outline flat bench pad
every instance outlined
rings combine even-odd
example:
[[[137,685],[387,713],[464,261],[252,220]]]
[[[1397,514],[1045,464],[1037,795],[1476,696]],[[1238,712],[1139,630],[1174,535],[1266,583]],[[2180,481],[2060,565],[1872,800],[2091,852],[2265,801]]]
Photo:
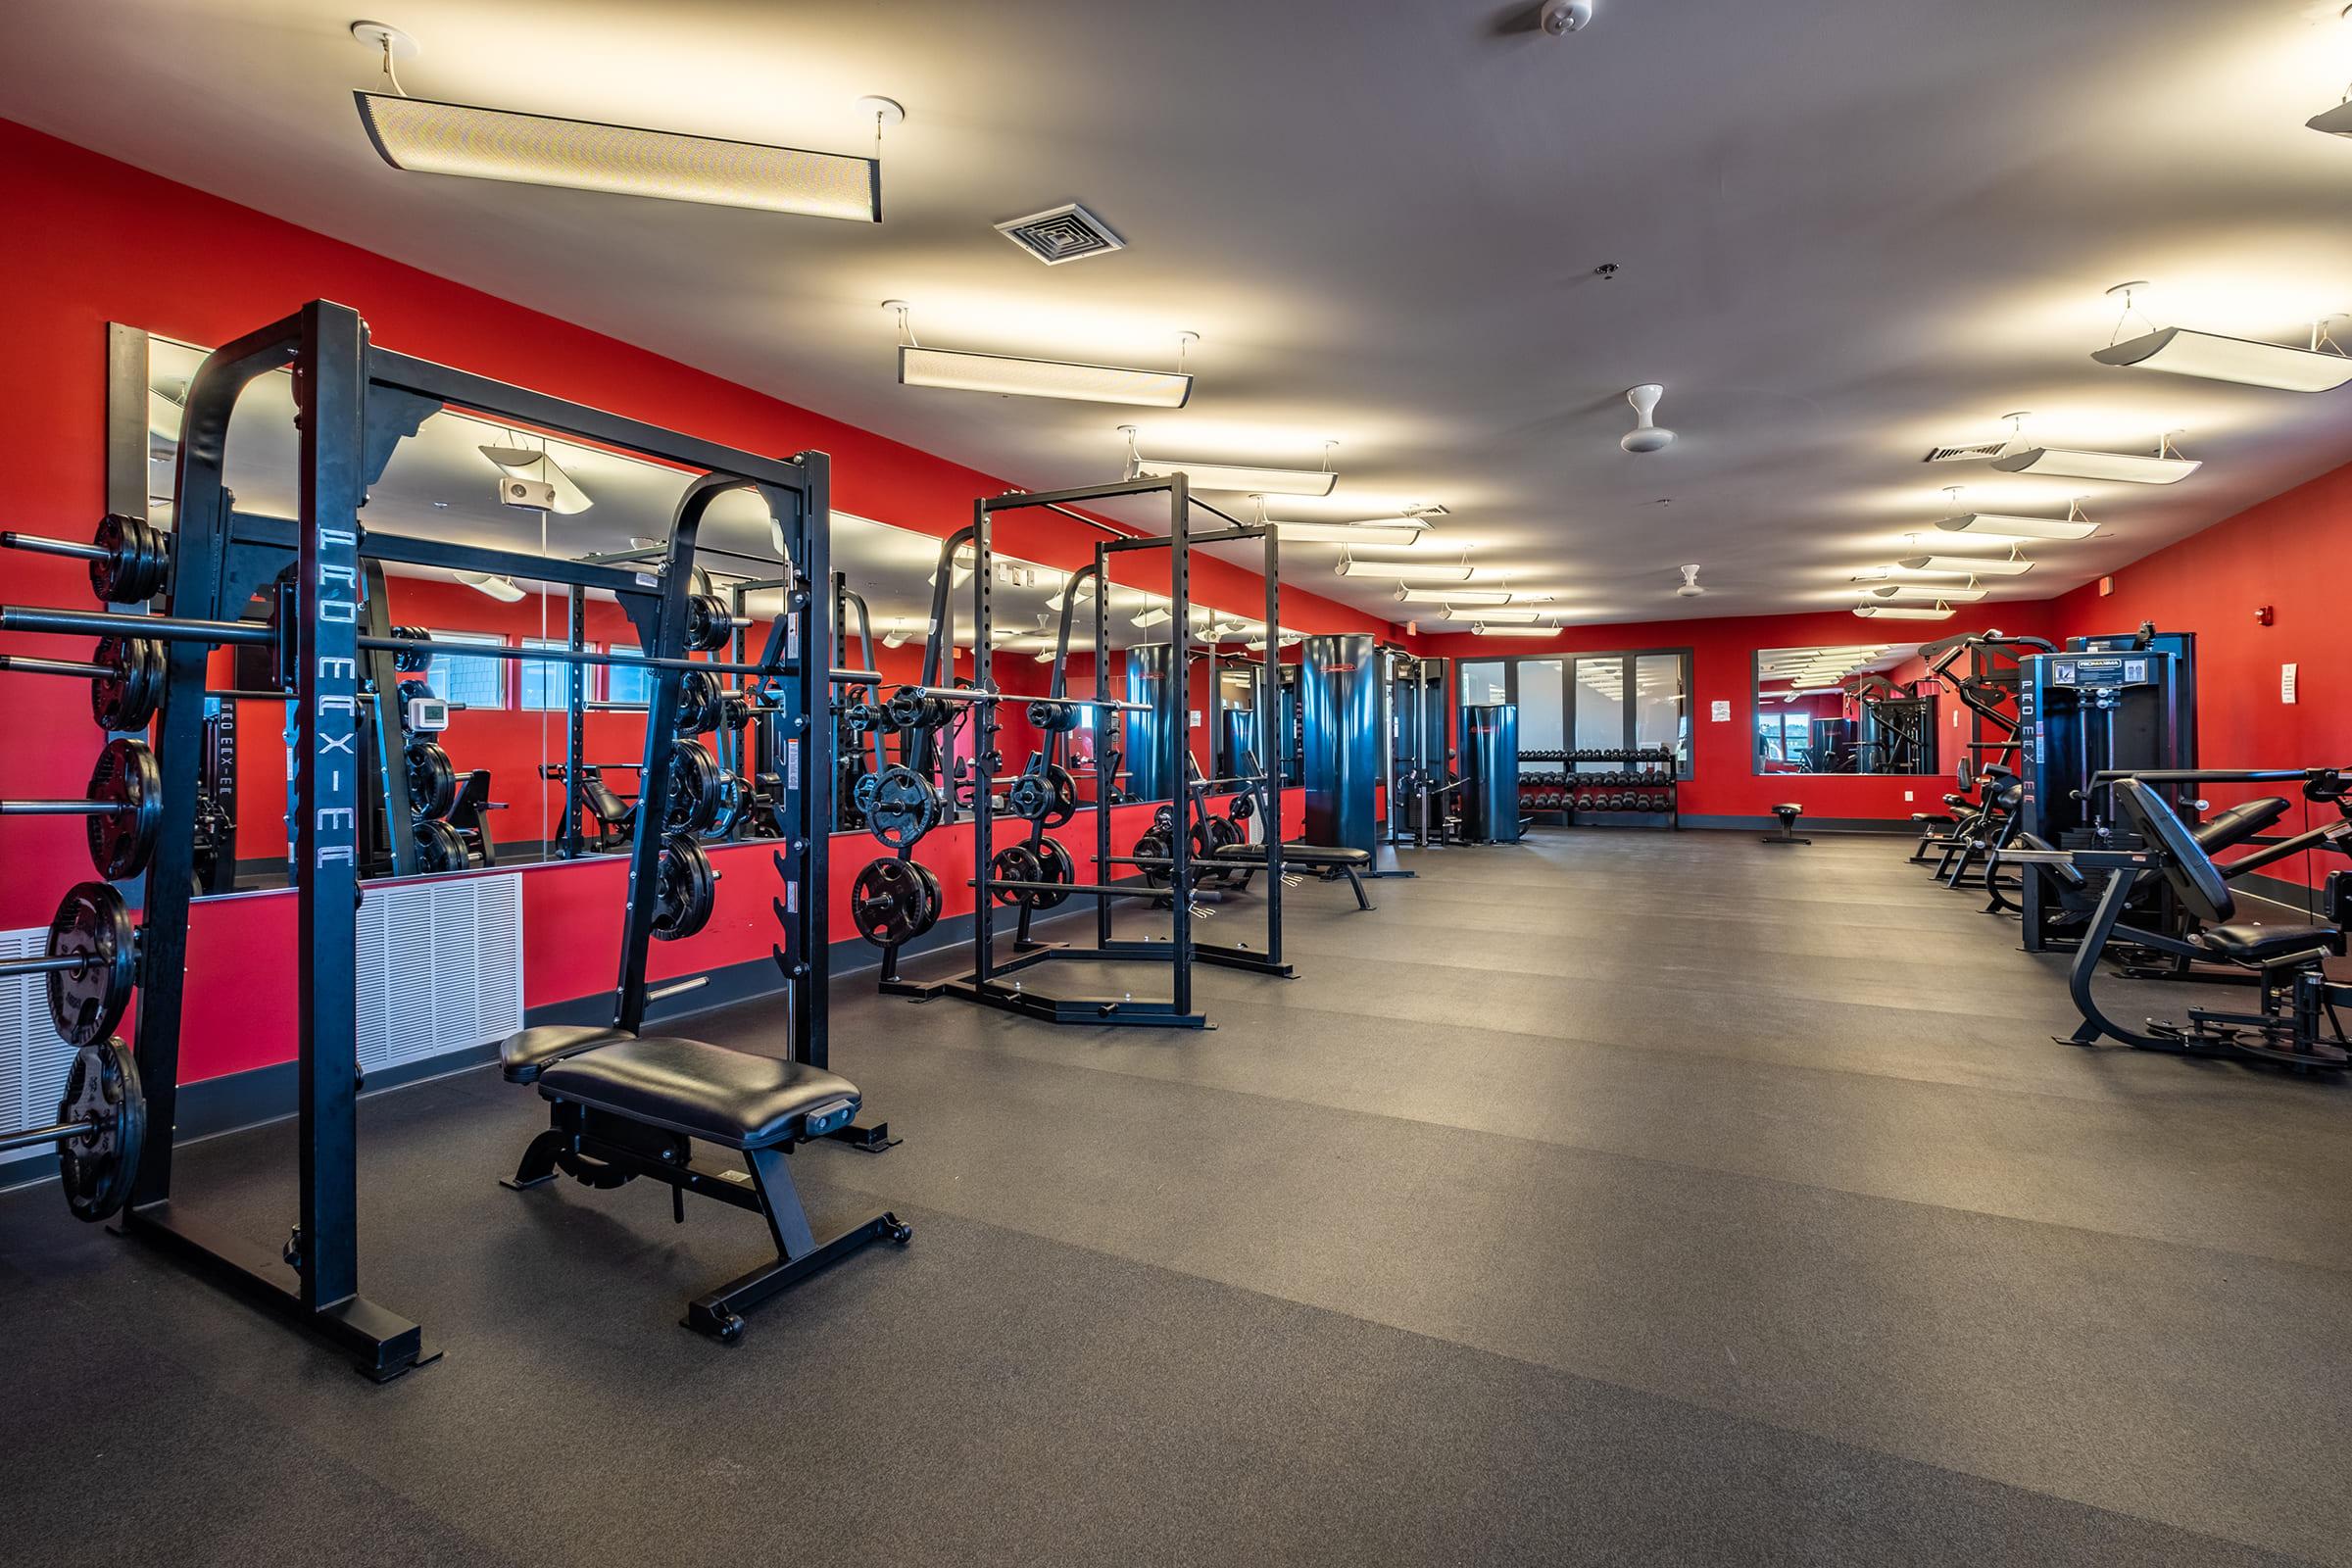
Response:
[[[847,1100],[853,1108],[860,1102],[859,1090],[845,1078],[802,1064],[679,1038],[623,1040],[548,1066],[539,1077],[540,1094],[736,1150],[762,1149],[799,1139],[808,1110]]]
[[[501,1072],[510,1082],[532,1083],[548,1064],[601,1046],[633,1038],[625,1032],[607,1026],[542,1026],[523,1030],[505,1039],[500,1046]]]
[[[1372,861],[1372,853],[1360,849],[1337,846],[1320,846],[1286,841],[1283,847],[1283,858],[1286,862],[1312,867],[1352,868],[1368,868]]]

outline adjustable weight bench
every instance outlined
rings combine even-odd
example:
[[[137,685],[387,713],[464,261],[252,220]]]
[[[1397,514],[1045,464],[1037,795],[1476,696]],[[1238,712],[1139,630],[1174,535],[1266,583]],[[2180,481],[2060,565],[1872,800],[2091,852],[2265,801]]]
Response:
[[[566,1173],[589,1188],[613,1189],[643,1175],[671,1187],[673,1220],[684,1223],[683,1194],[693,1192],[763,1216],[778,1258],[688,1302],[683,1325],[728,1344],[740,1339],[747,1309],[878,1239],[906,1244],[912,1230],[887,1210],[820,1243],[813,1233],[787,1165],[791,1148],[851,1124],[861,1101],[858,1089],[846,1079],[814,1067],[681,1038],[637,1038],[615,1029],[569,1027],[525,1030],[502,1044],[502,1069],[509,1080],[535,1084],[551,1107],[551,1126],[532,1140],[508,1187],[520,1192]],[[698,1162],[692,1146],[696,1139],[741,1154],[745,1169]]]

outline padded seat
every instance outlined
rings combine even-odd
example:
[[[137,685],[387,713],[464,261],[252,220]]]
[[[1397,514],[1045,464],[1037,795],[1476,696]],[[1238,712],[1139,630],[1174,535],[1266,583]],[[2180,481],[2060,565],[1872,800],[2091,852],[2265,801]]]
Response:
[[[2337,928],[2326,925],[2269,925],[2249,922],[2210,926],[2198,935],[2201,945],[2238,963],[2257,966],[2288,956],[2333,951],[2339,939]]]
[[[627,1033],[609,1026],[544,1026],[525,1029],[503,1040],[499,1051],[503,1074],[508,1081],[526,1084],[536,1081],[544,1066],[602,1046],[634,1038]]]
[[[739,1151],[760,1150],[805,1138],[808,1112],[821,1110],[828,1125],[845,1125],[860,1101],[859,1091],[845,1078],[806,1065],[680,1038],[647,1038],[612,1044],[549,1065],[539,1076],[540,1095]]]
[[[2284,799],[2273,797],[2230,807],[2190,829],[2191,837],[2208,856],[2242,843],[2267,829],[2286,814],[2290,804]]]
[[[1372,862],[1371,853],[1361,849],[1340,846],[1320,846],[1286,841],[1283,846],[1283,858],[1288,864],[1340,869],[1368,869]],[[1262,847],[1258,847],[1258,853],[1262,858]]]

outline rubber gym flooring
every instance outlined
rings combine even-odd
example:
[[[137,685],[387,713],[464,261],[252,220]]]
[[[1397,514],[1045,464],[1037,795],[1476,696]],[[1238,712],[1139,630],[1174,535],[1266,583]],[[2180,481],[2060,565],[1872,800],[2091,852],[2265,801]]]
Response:
[[[682,1299],[757,1262],[765,1241],[754,1217],[697,1201],[675,1228],[662,1188],[501,1190],[543,1107],[487,1069],[371,1098],[363,1108],[364,1288],[427,1326],[447,1358],[384,1388],[136,1248],[72,1221],[46,1186],[0,1198],[2,1561],[246,1565],[293,1553],[373,1563],[731,1565],[782,1562],[2202,1564],[2351,1561],[2350,1089],[2244,1067],[2052,1044],[2074,1021],[2057,964],[2016,953],[2015,927],[1936,887],[1893,840],[1823,837],[1808,849],[1765,850],[1752,835],[1593,831],[1408,857],[1419,878],[1374,883],[1377,912],[1319,883],[1290,895],[1291,983],[1200,969],[1211,1033],[1060,1030],[945,1000],[917,1006],[846,980],[836,995],[835,1060],[907,1141],[883,1156],[812,1148],[795,1165],[819,1225],[892,1206],[917,1228],[910,1248],[872,1250],[761,1308],[732,1350],[676,1327]],[[281,1124],[183,1150],[181,1187],[257,1238],[280,1235],[292,1209],[290,1136]],[[757,1006],[702,1017],[684,1031],[757,1050],[771,1025]],[[1204,938],[1247,935],[1243,905],[1201,923]]]

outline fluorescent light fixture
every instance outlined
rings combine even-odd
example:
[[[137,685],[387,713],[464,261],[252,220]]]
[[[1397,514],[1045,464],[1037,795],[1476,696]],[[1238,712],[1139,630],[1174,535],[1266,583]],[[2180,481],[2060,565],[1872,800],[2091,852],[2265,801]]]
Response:
[[[2173,484],[2184,479],[2201,466],[2201,461],[2181,459],[2174,452],[2168,435],[2154,455],[2018,445],[1993,460],[1991,466],[2001,472],[2140,484]]]
[[[1050,645],[1041,649],[1034,657],[1034,662],[1041,663],[1051,663],[1056,656],[1056,647]]]
[[[1562,628],[1554,626],[1543,626],[1482,623],[1472,627],[1471,635],[1485,637],[1525,637],[1549,638],[1559,635]]]
[[[1983,589],[1919,586],[1898,584],[1868,589],[1869,597],[1882,601],[1901,603],[1976,602],[1984,599],[1986,591]]]
[[[1942,531],[2000,537],[2074,540],[2086,539],[2096,532],[2097,524],[2082,515],[2080,501],[2070,507],[2069,516],[2062,519],[2008,514],[1974,513],[1954,514],[1937,520],[1936,526]]]
[[[912,636],[912,630],[903,625],[894,625],[886,631],[881,640],[883,647],[894,650],[903,646]]]
[[[1482,621],[1486,622],[1533,624],[1555,612],[1537,609],[1472,606],[1448,606],[1442,612],[1444,618],[1456,621]]]
[[[554,492],[554,504],[549,510],[562,514],[573,514],[589,509],[593,502],[564,469],[544,450],[524,447],[484,445],[477,450],[502,472],[514,478],[550,485]]]
[[[1351,548],[1376,549],[1413,548],[1422,538],[1423,524],[1401,525],[1346,524],[1298,522],[1278,522],[1279,541],[1284,544],[1337,545]]]
[[[524,590],[507,576],[460,570],[453,573],[458,581],[485,595],[503,603],[520,602],[525,596]]]
[[[353,96],[364,127],[379,156],[396,170],[873,222],[882,220],[879,159],[832,154],[358,90]]]
[[[1278,642],[1280,647],[1292,647],[1303,641],[1305,633],[1286,629],[1279,634]],[[1249,652],[1264,653],[1267,646],[1261,629],[1259,636],[1244,645]]]
[[[2334,108],[2307,121],[2308,127],[2326,133],[2352,138],[2352,98]]]
[[[1855,608],[1853,613],[1858,617],[1931,621],[1946,620],[1956,612],[1948,607],[1939,604],[1933,608],[1916,608],[1878,604],[1866,604]]]
[[[1403,584],[1423,585],[1468,582],[1473,570],[1465,564],[1443,565],[1432,563],[1366,562],[1349,559],[1341,562],[1336,569],[1339,575],[1354,577],[1381,577]]]
[[[900,382],[904,385],[1023,396],[1177,409],[1188,403],[1194,380],[1191,374],[1044,359],[950,350],[906,344],[900,346]]]
[[[1438,588],[1400,585],[1394,596],[1397,602],[1407,603],[1494,606],[1505,605],[1541,605],[1554,602],[1551,595],[1520,593],[1497,589],[1468,588]]]
[[[2116,344],[2090,356],[2101,365],[2132,367],[2214,380],[2306,393],[2334,390],[2352,381],[2352,357],[2314,346],[2309,349],[2174,327],[2158,330]],[[2315,329],[2314,339],[2325,340]]]
[[[1953,577],[1965,579],[1974,574],[1965,564],[1958,569],[1936,569],[1915,568],[1899,564],[1870,568],[1854,575],[1851,581],[1861,583],[1906,582]]]
[[[1131,618],[1131,625],[1139,629],[1148,629],[1167,622],[1172,619],[1171,610],[1163,606],[1152,606]]]
[[[2016,557],[1981,559],[1939,555],[1926,555],[1906,558],[1895,564],[1899,569],[1916,574],[1987,576],[2009,576],[2020,575],[2032,569],[2034,563]]]
[[[972,547],[966,546],[957,548],[953,559],[952,589],[959,590],[967,584],[973,573],[972,564],[976,559],[976,550]],[[935,586],[938,578],[938,570],[936,566],[927,577],[927,583]]]
[[[1064,608],[1065,600],[1070,591],[1068,579],[1065,579],[1064,587],[1047,600],[1048,609],[1058,611]],[[1078,583],[1078,597],[1082,599],[1094,597],[1097,587],[1096,580],[1091,576]]]
[[[1329,467],[1329,452],[1336,442],[1325,442],[1325,466],[1317,471],[1143,456],[1136,446],[1137,426],[1120,426],[1120,431],[1129,437],[1128,478],[1170,476],[1180,472],[1186,475],[1191,488],[1211,491],[1230,491],[1264,495],[1328,496],[1334,491],[1339,475]]]

